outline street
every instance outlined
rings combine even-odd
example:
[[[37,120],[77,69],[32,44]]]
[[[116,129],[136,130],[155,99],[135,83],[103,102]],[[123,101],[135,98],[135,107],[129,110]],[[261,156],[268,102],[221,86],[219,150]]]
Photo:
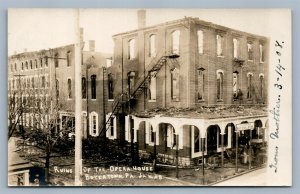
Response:
[[[261,168],[263,169],[259,169],[252,172],[246,173],[244,174],[228,180],[212,185],[214,186],[265,186],[267,185],[266,181],[266,177],[267,169],[265,168]]]

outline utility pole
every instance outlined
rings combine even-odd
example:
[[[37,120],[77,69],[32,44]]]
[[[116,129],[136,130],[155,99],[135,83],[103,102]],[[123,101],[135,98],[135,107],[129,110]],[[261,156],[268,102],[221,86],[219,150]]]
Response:
[[[103,73],[102,71],[103,75],[103,87],[102,85],[103,89],[103,100],[102,98],[103,102],[103,126],[105,126],[105,128],[103,130],[107,131],[106,130],[106,109],[105,111],[106,106],[105,101],[106,101],[105,94],[105,77],[106,69],[106,65],[103,65],[102,69]],[[106,140],[106,133],[104,133],[104,138],[102,139]],[[101,131],[100,133],[102,133]]]
[[[80,17],[79,16],[79,9],[75,9],[75,28],[76,32],[75,51],[75,73],[74,77],[75,81],[75,182],[75,186],[81,186],[82,184],[81,178],[82,164],[82,131],[81,126],[82,128],[81,121],[82,103],[81,82],[81,36],[79,22]]]

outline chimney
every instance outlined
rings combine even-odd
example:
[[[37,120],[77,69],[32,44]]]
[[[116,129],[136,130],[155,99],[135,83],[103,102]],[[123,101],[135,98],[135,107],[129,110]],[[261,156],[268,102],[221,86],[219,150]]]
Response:
[[[27,48],[25,48],[24,47],[23,52],[27,52]]]
[[[80,40],[81,44],[83,41],[84,29],[82,28],[80,28]]]
[[[145,28],[146,26],[146,10],[138,10],[137,14],[138,20],[138,29]]]
[[[89,40],[89,51],[91,52],[95,52],[95,40]]]

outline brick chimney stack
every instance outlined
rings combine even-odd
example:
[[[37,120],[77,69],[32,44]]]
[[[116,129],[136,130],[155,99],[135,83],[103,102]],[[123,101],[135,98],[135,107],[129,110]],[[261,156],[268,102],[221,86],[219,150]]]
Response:
[[[146,10],[138,10],[137,14],[138,20],[138,27],[139,29],[147,27],[146,26]]]

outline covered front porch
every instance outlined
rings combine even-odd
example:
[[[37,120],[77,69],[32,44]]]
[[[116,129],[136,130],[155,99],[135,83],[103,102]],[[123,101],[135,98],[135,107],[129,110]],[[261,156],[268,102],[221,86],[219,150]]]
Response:
[[[204,166],[203,163],[209,167],[225,167],[227,162],[238,165],[241,164],[249,165],[249,169],[253,163],[253,159],[259,157],[262,162],[266,160],[260,150],[267,145],[266,139],[268,124],[268,119],[267,115],[244,116],[237,117],[217,118],[208,119],[206,118],[195,118],[169,117],[157,115],[149,118],[129,115],[125,120],[125,140],[135,143],[139,152],[141,158],[149,158],[154,159],[159,163],[182,166]]]

